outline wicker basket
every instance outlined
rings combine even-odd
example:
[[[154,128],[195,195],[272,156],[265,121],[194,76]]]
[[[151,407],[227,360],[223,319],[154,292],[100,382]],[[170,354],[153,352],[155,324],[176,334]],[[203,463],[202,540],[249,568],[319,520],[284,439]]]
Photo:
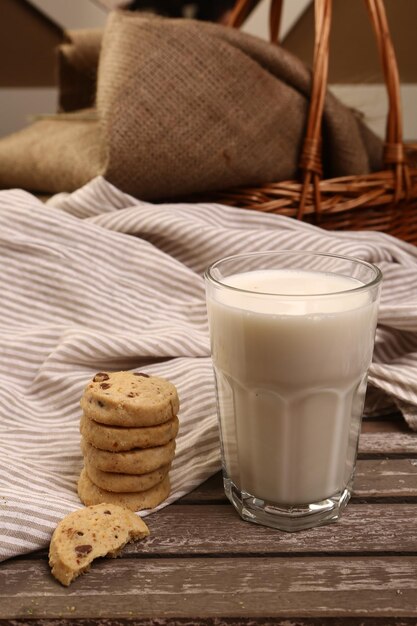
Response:
[[[321,124],[327,81],[332,0],[315,0],[315,41],[312,88],[305,138],[300,161],[300,180],[269,183],[259,187],[241,188],[215,194],[215,200],[231,205],[284,215],[315,223],[328,230],[373,230],[387,233],[417,245],[417,166],[415,146],[404,146],[402,136],[402,121],[399,78],[396,59],[388,27],[383,0],[365,0],[376,37],[389,99],[389,106],[384,154],[384,166],[382,171],[360,176],[349,176],[322,180],[321,137]],[[230,16],[229,24],[235,27],[239,26],[257,3],[256,0],[238,0]],[[271,0],[270,23],[271,40],[277,42],[282,0]]]

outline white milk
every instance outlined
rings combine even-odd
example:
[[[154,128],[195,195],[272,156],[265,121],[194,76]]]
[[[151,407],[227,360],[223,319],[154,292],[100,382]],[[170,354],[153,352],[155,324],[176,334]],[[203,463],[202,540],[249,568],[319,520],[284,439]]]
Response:
[[[354,468],[358,435],[366,386],[366,372],[371,360],[376,322],[377,307],[366,290],[334,294],[359,287],[363,284],[352,278],[319,273],[288,270],[263,270],[230,276],[226,283],[238,289],[211,289],[208,298],[208,310],[212,341],[212,354],[218,390],[223,452],[226,474],[238,489],[272,503],[294,505],[318,502],[343,490],[351,478]],[[321,294],[331,292],[331,296],[310,295],[306,298],[266,294]],[[252,294],[240,290],[259,291]]]

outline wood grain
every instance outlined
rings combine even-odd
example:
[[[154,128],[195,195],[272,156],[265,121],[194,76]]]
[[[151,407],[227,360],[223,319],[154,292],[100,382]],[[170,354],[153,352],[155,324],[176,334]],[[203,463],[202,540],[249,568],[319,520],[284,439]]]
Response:
[[[376,504],[370,505],[350,504],[337,523],[297,533],[287,533],[243,521],[231,506],[205,505],[204,510],[198,505],[178,506],[174,505],[147,520],[151,531],[151,536],[143,542],[132,544],[125,549],[127,554],[160,556],[173,555],[221,555],[268,554],[272,555],[342,553],[340,554],[379,553],[393,554],[416,552],[417,520],[415,505],[384,505]]]
[[[0,619],[45,618],[87,619],[93,615],[97,618],[111,618],[114,625],[119,618],[158,618],[158,624],[171,617],[193,619],[199,624],[204,606],[204,618],[220,618],[321,617],[343,617],[356,618],[370,616],[385,618],[382,623],[387,624],[389,618],[417,618],[417,557],[374,558],[370,557],[328,558],[239,557],[235,558],[155,559],[136,560],[128,558],[101,561],[85,576],[75,581],[70,588],[60,587],[45,571],[46,563],[21,560],[6,562],[0,572]]]
[[[369,501],[375,498],[381,500],[385,498],[417,499],[417,459],[410,458],[399,459],[358,460],[356,469],[354,485],[354,498],[360,498]]]
[[[417,433],[410,431],[410,433],[362,433],[359,442],[359,455],[385,455],[413,456],[417,459]]]
[[[417,432],[413,431],[408,427],[403,418],[395,417],[378,420],[363,420],[359,444],[359,454],[376,455],[413,455],[417,456]]]
[[[363,422],[353,498],[338,523],[298,533],[288,534],[242,521],[225,497],[220,472],[175,504],[147,518],[152,535],[144,541],[126,547],[120,559],[103,559],[95,562],[90,572],[65,589],[50,575],[46,550],[0,564],[0,626],[66,626],[76,622],[78,626],[189,626],[199,624],[210,626],[272,626],[417,626],[417,434],[408,429],[402,418],[388,416]]]

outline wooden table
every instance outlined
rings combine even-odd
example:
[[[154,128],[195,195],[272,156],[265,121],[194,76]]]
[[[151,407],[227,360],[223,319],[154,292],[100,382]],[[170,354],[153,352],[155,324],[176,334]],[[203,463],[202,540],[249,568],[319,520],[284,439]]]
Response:
[[[179,502],[148,518],[152,536],[145,541],[127,547],[120,559],[102,559],[86,574],[66,589],[50,576],[46,551],[7,561],[0,565],[0,624],[62,625],[74,622],[81,625],[168,624],[281,624],[286,626],[360,624],[365,625],[417,625],[417,434],[408,430],[401,418],[390,417],[365,422],[362,431],[354,497],[338,523],[307,531],[290,534],[243,522],[223,495],[220,475],[216,476]]]

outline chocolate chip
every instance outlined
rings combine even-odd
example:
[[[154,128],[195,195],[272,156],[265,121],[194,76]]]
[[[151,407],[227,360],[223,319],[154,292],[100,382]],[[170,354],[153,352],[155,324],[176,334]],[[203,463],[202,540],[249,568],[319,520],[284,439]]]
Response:
[[[75,546],[75,551],[78,556],[81,556],[89,554],[92,550],[92,546],[88,544],[83,545]]]
[[[108,374],[103,372],[100,372],[96,374],[93,379],[93,382],[100,382],[104,381],[109,380],[109,376]]]
[[[133,398],[134,397],[138,395],[132,392],[131,392],[127,394],[127,397]]]
[[[98,400],[97,403],[100,408],[104,408],[105,404],[102,401]]]
[[[77,534],[78,536],[82,536],[85,534],[81,531],[77,531],[76,535]]]
[[[108,383],[101,383],[100,386],[100,388],[105,389],[107,389],[111,387],[112,386]]]
[[[103,511],[104,514],[111,515],[111,511],[110,510],[107,510]]]
[[[151,377],[147,374],[139,372],[134,372],[133,375],[143,377],[148,378]]]

